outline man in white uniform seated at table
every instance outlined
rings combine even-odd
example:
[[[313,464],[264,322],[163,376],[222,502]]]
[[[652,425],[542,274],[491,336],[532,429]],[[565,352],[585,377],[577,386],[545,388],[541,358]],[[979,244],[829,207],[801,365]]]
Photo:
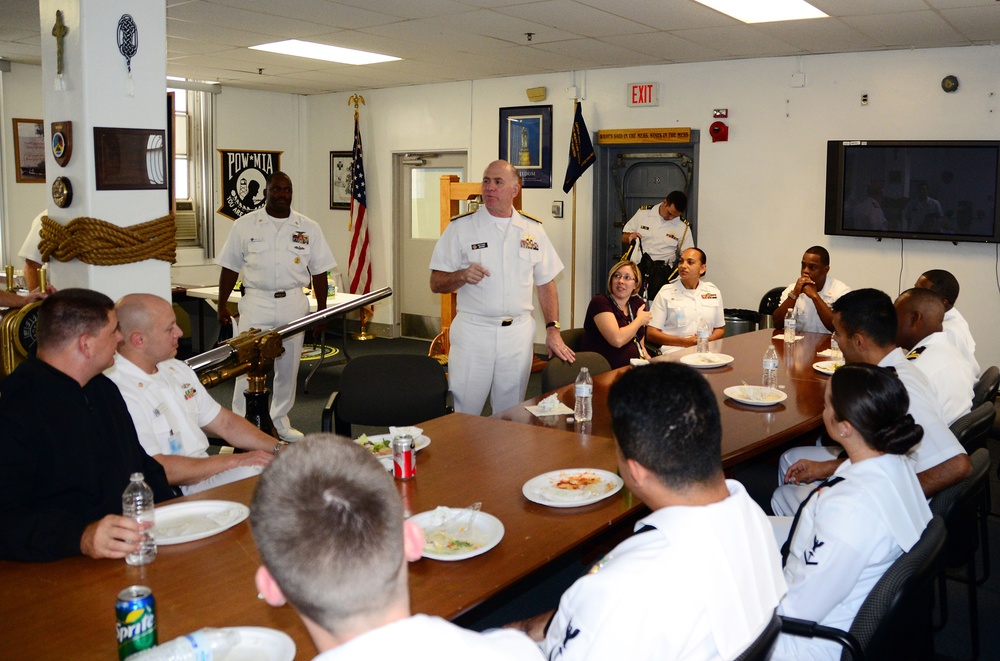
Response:
[[[410,613],[407,563],[420,560],[424,545],[423,531],[415,523],[404,519],[403,506],[392,477],[369,451],[344,438],[327,435],[311,435],[284,451],[262,474],[250,506],[250,527],[263,564],[256,573],[256,585],[263,600],[275,607],[292,604],[320,653],[315,661],[404,659],[408,661],[435,661],[462,659],[481,661],[543,660],[537,645],[522,633],[502,629],[483,634],[461,628],[441,618]]]
[[[769,521],[739,482],[724,479],[721,458],[721,427],[717,399],[704,377],[688,366],[673,363],[657,363],[627,371],[609,390],[608,405],[617,446],[618,468],[627,488],[653,511],[636,524],[636,533],[617,546],[565,592],[554,615],[545,614],[513,624],[541,642],[548,659],[563,661],[590,660],[733,659],[749,647],[764,630],[787,588],[775,539]]]
[[[163,466],[170,485],[179,487],[185,495],[259,474],[284,443],[262,432],[245,419],[222,407],[212,398],[191,368],[174,358],[182,331],[178,328],[171,304],[162,298],[148,294],[131,294],[122,298],[115,307],[123,338],[115,358],[115,365],[105,373],[119,388],[131,415],[140,443],[147,452]],[[208,456],[209,442],[206,431],[247,452]]]
[[[806,250],[802,258],[799,279],[784,290],[781,296],[781,301],[773,316],[775,328],[782,329],[789,309],[795,308],[796,328],[798,332],[832,333],[834,329],[830,306],[840,297],[851,289],[842,282],[829,276],[830,264],[830,254],[823,246],[812,246]]]

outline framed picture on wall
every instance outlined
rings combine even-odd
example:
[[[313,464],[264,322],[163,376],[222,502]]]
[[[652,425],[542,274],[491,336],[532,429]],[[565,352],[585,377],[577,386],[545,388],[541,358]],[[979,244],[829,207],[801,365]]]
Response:
[[[353,155],[351,151],[330,151],[330,209],[349,210],[351,198],[351,171]]]
[[[500,108],[499,145],[499,158],[506,160],[516,167],[522,179],[522,188],[552,188],[552,105]]]
[[[43,120],[13,118],[13,135],[16,183],[45,183],[45,140]]]

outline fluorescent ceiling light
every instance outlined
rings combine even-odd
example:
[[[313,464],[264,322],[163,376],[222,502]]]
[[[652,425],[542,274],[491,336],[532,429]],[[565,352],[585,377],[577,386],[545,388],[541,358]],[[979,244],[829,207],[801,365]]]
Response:
[[[293,39],[289,40],[258,45],[249,47],[250,49],[259,50],[295,56],[354,65],[361,65],[400,60],[400,58],[386,55]]]
[[[825,13],[814,7],[803,0],[769,0],[759,1],[737,0],[695,0],[702,4],[746,23],[759,23],[828,17]]]

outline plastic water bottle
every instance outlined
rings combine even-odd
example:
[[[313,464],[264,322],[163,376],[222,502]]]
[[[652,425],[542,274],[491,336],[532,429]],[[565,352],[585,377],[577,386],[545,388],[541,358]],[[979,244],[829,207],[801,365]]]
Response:
[[[154,499],[152,490],[144,481],[144,475],[140,472],[135,472],[130,475],[130,483],[123,493],[122,498],[122,508],[123,516],[138,522],[155,522]],[[143,565],[151,563],[156,558],[157,550],[154,535],[151,528],[144,531],[144,536],[139,552],[126,554],[126,562],[130,565]]]
[[[710,332],[710,330],[708,325],[704,318],[701,318],[696,329],[697,346],[696,353],[708,353],[708,347]]]
[[[770,388],[777,388],[777,381],[778,357],[774,346],[769,344],[764,353],[762,364],[763,369],[762,386]]]
[[[238,631],[211,628],[204,628],[193,632],[127,657],[128,661],[211,661],[224,658],[228,652],[240,644],[241,638]]]
[[[588,421],[592,419],[592,409],[593,383],[587,367],[582,367],[575,382],[575,396],[574,417],[575,421],[580,422]]]
[[[839,360],[843,357],[838,343],[836,339],[831,334],[830,349],[831,355],[831,359],[835,360]]]
[[[795,341],[796,335],[796,326],[795,309],[793,305],[787,312],[784,323],[784,341],[787,343],[791,343]]]

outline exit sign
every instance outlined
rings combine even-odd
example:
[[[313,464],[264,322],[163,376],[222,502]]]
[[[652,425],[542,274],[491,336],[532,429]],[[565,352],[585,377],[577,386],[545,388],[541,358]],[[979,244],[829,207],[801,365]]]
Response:
[[[632,83],[627,85],[627,105],[631,107],[640,106],[658,106],[658,91],[659,87],[658,83]]]

